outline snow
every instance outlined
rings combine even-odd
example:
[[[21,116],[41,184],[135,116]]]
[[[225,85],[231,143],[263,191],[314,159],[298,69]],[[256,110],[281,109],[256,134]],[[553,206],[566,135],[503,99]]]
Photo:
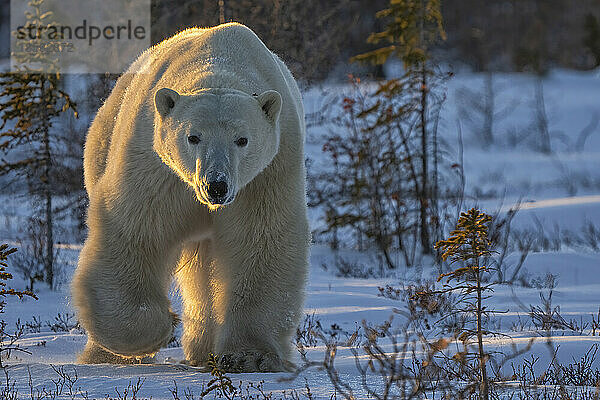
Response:
[[[156,399],[170,399],[174,380],[181,391],[188,386],[198,395],[201,386],[209,381],[210,375],[201,369],[172,363],[183,359],[182,348],[166,348],[157,353],[155,364],[126,366],[104,365],[76,365],[76,354],[83,349],[87,337],[74,329],[69,332],[52,332],[46,327],[42,327],[42,333],[27,333],[19,343],[32,354],[14,352],[8,361],[10,378],[15,379],[20,393],[29,393],[28,380],[29,372],[36,388],[52,386],[51,380],[58,377],[53,367],[64,367],[67,372],[78,375],[77,385],[88,392],[89,398],[103,398],[107,395],[115,396],[114,388],[125,388],[140,377],[145,380],[139,394]],[[325,247],[317,246],[313,251],[305,312],[315,317],[326,330],[335,323],[344,331],[353,332],[365,319],[371,323],[381,323],[387,320],[395,308],[404,308],[401,302],[380,297],[378,288],[387,284],[400,285],[412,281],[398,278],[412,271],[398,272],[398,277],[366,280],[336,277],[321,268],[321,263],[331,261],[333,256]],[[556,274],[558,284],[553,295],[553,304],[561,306],[560,311],[564,318],[587,322],[598,312],[600,287],[600,254],[554,253],[536,253],[529,256],[524,267],[532,276],[542,276],[548,273]],[[550,361],[550,354],[546,348],[545,338],[528,326],[522,331],[512,332],[509,326],[518,319],[528,321],[527,310],[522,305],[540,305],[539,289],[504,286],[496,288],[490,305],[506,313],[497,316],[495,324],[513,339],[495,338],[488,339],[489,349],[506,348],[511,344],[525,346],[531,338],[536,338],[531,353],[541,358],[538,365],[545,368]],[[21,302],[10,299],[5,317],[11,327],[18,317],[29,319],[34,315],[40,315],[44,321],[53,319],[57,312],[74,312],[69,303],[68,286],[56,291],[40,290],[38,301],[28,299]],[[279,391],[292,389],[303,390],[306,378],[313,393],[321,398],[329,397],[333,390],[324,372],[310,369],[291,382],[278,382],[288,374],[229,374],[234,382],[263,382],[266,390]],[[600,336],[592,336],[586,331],[583,335],[557,329],[551,336],[554,346],[560,346],[557,360],[567,363],[582,356],[594,344],[600,344]],[[341,349],[335,361],[342,378],[354,386],[359,387],[359,378],[354,366],[354,358],[348,349]],[[320,345],[309,349],[308,357],[314,361],[322,360],[324,347]],[[436,273],[432,270],[424,269],[421,278],[433,278]],[[179,301],[174,292],[174,302]]]
[[[505,212],[519,202],[520,209],[513,223],[514,229],[542,229],[550,235],[554,230],[579,232],[585,223],[600,228],[600,128],[596,127],[587,140],[583,151],[574,151],[573,144],[594,113],[600,113],[600,71],[582,72],[555,70],[543,80],[554,152],[549,155],[538,154],[524,143],[514,146],[502,141],[508,132],[525,132],[532,121],[533,77],[523,74],[497,74],[498,108],[517,103],[510,117],[499,120],[496,134],[500,141],[489,150],[484,150],[472,140],[474,133],[464,126],[464,165],[469,199],[465,206],[477,205],[487,212]],[[86,343],[86,336],[75,328],[65,332],[53,332],[50,327],[59,313],[63,316],[73,314],[68,285],[81,246],[75,243],[61,245],[60,256],[62,283],[54,292],[37,283],[38,300],[8,298],[4,318],[10,330],[18,323],[32,322],[33,317],[42,322],[39,333],[26,333],[18,344],[29,353],[12,352],[10,358],[4,360],[22,398],[29,398],[29,374],[34,388],[53,388],[58,375],[55,369],[62,368],[77,379],[74,387],[88,392],[89,398],[118,397],[115,388],[121,391],[142,377],[143,383],[137,398],[172,399],[170,391],[176,383],[182,397],[183,388],[189,387],[197,397],[211,377],[205,370],[176,363],[184,358],[180,347],[162,349],[156,356],[154,364],[122,366],[110,365],[76,365],[76,357]],[[396,308],[404,309],[403,302],[380,297],[378,288],[389,284],[397,287],[437,277],[438,269],[429,263],[384,274],[384,278],[360,279],[337,277],[334,268],[336,257],[377,265],[375,258],[349,249],[335,252],[321,245],[312,247],[310,274],[304,312],[328,330],[335,323],[342,331],[353,332],[365,320],[373,324],[385,322]],[[567,363],[580,358],[594,344],[600,344],[600,331],[592,337],[591,320],[598,317],[600,302],[600,252],[581,246],[565,246],[557,251],[530,253],[520,271],[530,279],[537,278],[540,283],[548,273],[556,276],[556,286],[552,291],[552,307],[559,306],[562,317],[588,326],[579,332],[554,329],[551,333],[552,342],[559,347],[558,360]],[[534,329],[527,313],[530,305],[541,305],[540,292],[548,297],[550,288],[500,285],[496,287],[489,306],[504,312],[493,317],[493,325],[507,337],[489,337],[485,342],[492,348],[510,352],[510,345],[526,346],[533,337],[535,341],[529,354],[541,357],[538,366],[544,369],[551,360],[544,333]],[[326,373],[312,368],[294,380],[281,382],[289,374],[230,374],[234,384],[264,381],[264,391],[297,390],[304,393],[306,381],[315,398],[329,398],[333,390]],[[456,154],[457,148],[456,123],[459,88],[482,88],[483,76],[465,73],[456,76],[448,82],[448,99],[442,111],[441,135]],[[4,227],[0,227],[0,242],[15,243],[27,212],[26,204],[7,197],[1,202],[0,221],[5,221]],[[335,362],[342,379],[356,388],[360,388],[360,377],[356,371],[354,358],[348,349],[341,348]],[[306,155],[319,163],[326,163],[319,140],[319,128],[311,128]],[[321,90],[312,88],[305,93],[306,113],[315,112],[326,99]],[[322,361],[325,346],[308,348],[308,358]],[[349,90],[347,85],[330,86],[323,88],[329,93],[343,94]],[[510,254],[506,260],[509,275],[519,259],[519,254]],[[181,311],[181,302],[174,287],[172,296],[174,311]],[[12,286],[19,288],[26,283],[16,275]],[[311,224],[318,224],[319,213],[311,211]],[[57,398],[73,398],[65,392]],[[594,368],[600,368],[600,361],[594,360]]]

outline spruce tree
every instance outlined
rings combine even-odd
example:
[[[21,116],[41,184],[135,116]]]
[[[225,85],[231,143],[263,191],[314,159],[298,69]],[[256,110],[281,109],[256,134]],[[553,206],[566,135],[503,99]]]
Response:
[[[439,276],[438,281],[443,279],[447,280],[442,291],[438,292],[443,294],[452,293],[458,294],[462,304],[462,312],[475,316],[475,329],[467,329],[459,336],[465,343],[472,336],[477,337],[477,354],[475,355],[480,373],[479,380],[479,400],[489,400],[489,380],[486,365],[489,355],[485,352],[483,342],[483,335],[489,333],[484,325],[484,318],[494,311],[486,307],[484,303],[493,289],[494,283],[484,283],[484,274],[489,274],[489,269],[482,261],[493,254],[492,244],[488,236],[489,226],[492,218],[474,207],[467,212],[462,212],[457,224],[456,229],[451,232],[451,236],[447,239],[439,241],[435,244],[435,248],[442,251],[442,259],[451,263],[459,263],[463,265],[452,271]],[[449,284],[452,280],[455,284]]]
[[[44,203],[41,211],[44,216],[46,253],[44,262],[45,280],[52,289],[54,277],[53,189],[55,185],[56,174],[54,173],[56,153],[61,145],[53,131],[53,126],[60,115],[70,109],[77,115],[71,98],[61,87],[62,83],[61,76],[55,66],[57,62],[41,52],[29,53],[24,49],[17,48],[11,55],[16,62],[14,70],[10,72],[0,73],[0,96],[3,100],[0,104],[0,152],[3,156],[0,160],[0,174],[26,180],[31,196]],[[47,27],[51,25],[52,13],[42,11],[43,0],[34,0],[29,3],[33,11],[28,13],[27,24],[36,27]],[[32,39],[29,43],[39,46],[39,41]],[[27,43],[19,43],[24,47]]]
[[[407,74],[401,79],[408,81],[418,97],[418,105],[416,111],[418,115],[417,127],[420,132],[420,177],[417,193],[419,208],[420,241],[423,253],[431,254],[432,214],[436,214],[437,194],[436,172],[437,156],[435,149],[438,140],[434,137],[435,119],[431,114],[432,81],[436,79],[434,67],[430,62],[430,46],[440,39],[445,40],[445,33],[443,27],[440,0],[389,0],[389,7],[378,12],[375,16],[386,21],[385,29],[370,35],[368,42],[382,47],[353,57],[352,61],[368,62],[379,66],[393,56],[402,60]],[[398,96],[412,95],[406,91],[397,93]]]

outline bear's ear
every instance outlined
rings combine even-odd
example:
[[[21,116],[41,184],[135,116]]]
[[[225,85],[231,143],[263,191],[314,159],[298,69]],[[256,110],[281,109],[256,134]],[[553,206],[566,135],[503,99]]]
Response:
[[[156,109],[161,117],[166,117],[170,112],[173,108],[178,100],[179,100],[180,96],[177,92],[171,89],[167,88],[161,88],[156,92],[155,97],[155,105]]]
[[[281,112],[282,100],[281,95],[276,91],[272,90],[268,90],[257,96],[256,98],[260,106],[267,117],[271,122],[275,122],[279,116],[280,110]]]

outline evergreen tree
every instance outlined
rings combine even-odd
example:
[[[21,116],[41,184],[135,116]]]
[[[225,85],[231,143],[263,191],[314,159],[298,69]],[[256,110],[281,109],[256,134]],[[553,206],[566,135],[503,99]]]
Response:
[[[439,276],[438,280],[447,279],[444,289],[437,293],[458,293],[463,305],[462,312],[475,316],[475,329],[465,329],[459,337],[466,343],[471,336],[477,337],[477,351],[475,355],[480,373],[479,380],[479,400],[489,400],[489,382],[486,365],[489,355],[485,352],[483,344],[483,335],[489,333],[484,325],[484,319],[493,312],[483,304],[493,289],[494,283],[484,283],[484,274],[489,275],[489,268],[483,264],[483,260],[492,255],[493,251],[492,244],[488,236],[489,225],[492,219],[490,216],[472,207],[468,212],[463,212],[458,220],[456,228],[448,239],[436,242],[435,248],[443,252],[442,259],[451,263],[462,263],[462,265],[453,271]],[[468,357],[467,352],[461,356]],[[453,280],[455,284],[448,284]]]
[[[430,45],[441,39],[445,40],[446,36],[442,24],[443,20],[440,8],[440,0],[390,0],[389,7],[376,13],[377,18],[389,20],[384,30],[380,32],[372,33],[366,41],[376,45],[383,43],[388,43],[388,45],[353,57],[353,60],[370,62],[376,64],[384,64],[390,56],[395,56],[402,60],[406,69],[415,68],[421,70],[430,57]]]
[[[16,71],[0,74],[0,96],[3,100],[0,104],[0,152],[4,155],[0,160],[0,175],[10,175],[26,180],[31,195],[44,204],[43,208],[46,250],[44,264],[46,282],[52,288],[54,277],[53,197],[56,177],[54,172],[56,153],[61,144],[53,134],[53,126],[60,114],[70,109],[76,112],[70,97],[61,87],[61,76],[57,70],[52,67],[56,63],[46,55],[17,50],[12,55],[17,62]],[[32,0],[29,4],[33,10],[28,16],[27,23],[36,27],[50,26],[51,13],[42,12],[43,0]],[[31,67],[33,60],[44,67],[37,69]],[[33,44],[39,46],[39,41],[32,40]]]
[[[418,100],[416,109],[417,117],[417,127],[420,132],[420,170],[417,194],[419,209],[420,240],[423,253],[428,254],[432,251],[431,246],[432,222],[435,226],[435,218],[431,217],[437,213],[437,158],[435,130],[437,129],[437,117],[431,114],[432,93],[432,82],[436,80],[434,66],[430,61],[430,46],[440,39],[445,39],[439,0],[389,0],[389,7],[376,13],[376,17],[387,21],[385,29],[370,35],[367,42],[383,47],[353,57],[353,61],[368,62],[374,64],[384,64],[392,55],[403,61],[406,73],[402,80],[409,83],[408,90],[397,92],[396,96],[416,95]]]

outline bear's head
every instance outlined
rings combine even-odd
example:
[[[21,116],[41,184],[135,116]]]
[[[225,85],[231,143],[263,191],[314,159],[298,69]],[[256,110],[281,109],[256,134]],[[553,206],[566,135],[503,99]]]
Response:
[[[184,181],[194,189],[197,199],[213,210],[233,202],[237,193],[271,163],[279,148],[279,116],[283,100],[277,91],[270,90],[258,95],[249,95],[243,92],[231,89],[206,89],[190,95],[180,94],[170,88],[161,88],[155,94],[155,118],[154,149],[162,160],[167,165]]]

